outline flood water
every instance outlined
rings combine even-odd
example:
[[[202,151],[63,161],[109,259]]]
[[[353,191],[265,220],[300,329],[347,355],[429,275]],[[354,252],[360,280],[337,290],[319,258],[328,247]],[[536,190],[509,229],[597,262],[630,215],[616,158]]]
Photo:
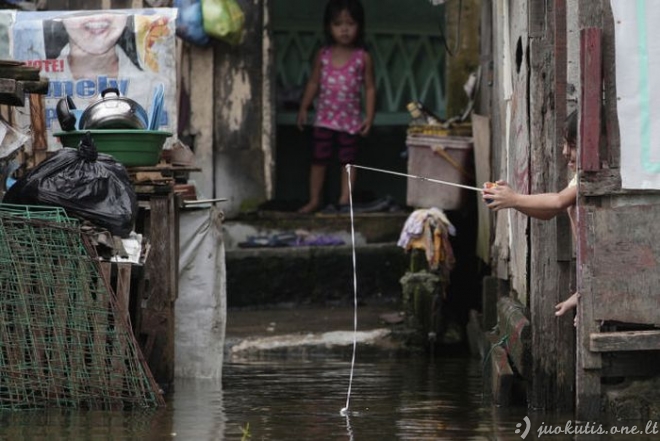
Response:
[[[73,412],[45,411],[0,413],[0,439],[5,440],[275,440],[342,440],[369,441],[398,440],[521,440],[523,418],[528,415],[532,422],[528,439],[539,439],[535,431],[540,424],[566,424],[567,416],[531,415],[524,407],[498,408],[485,401],[481,361],[465,356],[430,359],[423,357],[358,360],[355,368],[349,415],[343,417],[339,411],[345,406],[350,361],[327,359],[247,362],[225,364],[222,381],[198,380],[178,380],[166,409],[147,412]],[[608,437],[550,435],[542,437],[552,440],[578,439],[654,439],[658,437]]]

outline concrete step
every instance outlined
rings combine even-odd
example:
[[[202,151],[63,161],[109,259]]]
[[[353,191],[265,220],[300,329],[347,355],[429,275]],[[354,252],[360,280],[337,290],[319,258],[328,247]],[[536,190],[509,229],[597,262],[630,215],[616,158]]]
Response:
[[[251,236],[267,236],[287,232],[308,232],[314,234],[330,235],[343,238],[346,243],[351,243],[351,221],[349,213],[324,214],[320,213],[312,214],[301,214],[293,212],[258,211],[225,221],[224,226],[224,238],[226,250],[232,250],[237,248]],[[410,213],[402,211],[388,213],[354,213],[353,218],[357,244],[397,242],[404,224]]]
[[[322,214],[300,214],[293,212],[260,211],[226,221],[223,226],[227,271],[227,294],[229,307],[239,307],[273,305],[284,303],[307,304],[332,304],[352,302],[353,294],[353,253],[350,215],[346,213]],[[361,298],[401,298],[401,290],[399,280],[405,273],[409,264],[407,252],[395,244],[409,214],[405,212],[379,213],[354,213],[358,293]],[[315,242],[336,242],[342,245],[299,246],[308,239],[320,239]],[[290,242],[282,243],[288,234],[297,239],[294,246],[288,246]]]
[[[332,246],[237,249],[226,251],[227,285],[227,303],[229,307],[263,306],[286,303],[305,304],[346,304],[353,301],[353,248],[349,245]],[[356,253],[358,298],[401,298],[400,278],[406,273],[408,265],[408,254],[394,243],[378,243],[356,246]]]

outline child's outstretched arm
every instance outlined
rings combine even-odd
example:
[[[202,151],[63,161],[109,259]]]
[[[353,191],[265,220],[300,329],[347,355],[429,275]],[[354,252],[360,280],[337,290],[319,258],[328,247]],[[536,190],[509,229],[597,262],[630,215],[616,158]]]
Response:
[[[543,220],[548,220],[563,212],[571,206],[576,204],[577,194],[577,186],[569,186],[558,193],[547,193],[526,195],[515,192],[505,181],[497,181],[497,186],[490,188],[484,188],[482,196],[488,207],[494,211],[498,211],[502,209],[512,208],[525,214],[532,217]]]
[[[301,101],[297,118],[297,125],[300,130],[303,130],[303,126],[307,123],[307,112],[314,99],[317,94],[319,89],[321,70],[321,52],[319,51],[316,55],[313,64],[312,72],[308,81]]]
[[[375,115],[375,106],[376,96],[375,79],[373,63],[373,60],[369,53],[365,52],[365,72],[364,76],[365,86],[365,119],[360,130],[361,136],[366,136],[370,131]]]

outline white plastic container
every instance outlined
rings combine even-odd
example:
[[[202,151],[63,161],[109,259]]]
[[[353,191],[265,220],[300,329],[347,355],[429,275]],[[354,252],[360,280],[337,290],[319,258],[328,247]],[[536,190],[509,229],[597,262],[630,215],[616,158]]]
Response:
[[[474,166],[473,137],[408,135],[407,139],[408,155],[408,174],[465,185],[474,185]],[[472,191],[452,186],[428,182],[420,179],[408,178],[407,185],[407,205],[416,208],[429,208],[434,207],[445,210],[456,210],[462,207]]]

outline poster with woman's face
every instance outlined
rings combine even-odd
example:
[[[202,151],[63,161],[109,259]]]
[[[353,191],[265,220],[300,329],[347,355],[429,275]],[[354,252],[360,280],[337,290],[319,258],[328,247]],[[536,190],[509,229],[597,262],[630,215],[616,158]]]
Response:
[[[175,23],[177,10],[169,7],[156,9],[130,10],[9,12],[0,11],[0,22],[3,15],[11,17],[10,34],[10,49],[13,58],[41,69],[41,76],[49,79],[49,90],[45,100],[45,113],[48,132],[49,150],[55,150],[62,147],[52,134],[61,130],[56,111],[57,103],[68,96],[72,99],[77,109],[82,110],[99,99],[104,90],[118,89],[120,95],[136,101],[150,114],[156,90],[160,87],[164,88],[164,105],[157,126],[158,130],[177,133]],[[28,130],[30,125],[28,108],[18,108],[16,117],[18,130]]]

